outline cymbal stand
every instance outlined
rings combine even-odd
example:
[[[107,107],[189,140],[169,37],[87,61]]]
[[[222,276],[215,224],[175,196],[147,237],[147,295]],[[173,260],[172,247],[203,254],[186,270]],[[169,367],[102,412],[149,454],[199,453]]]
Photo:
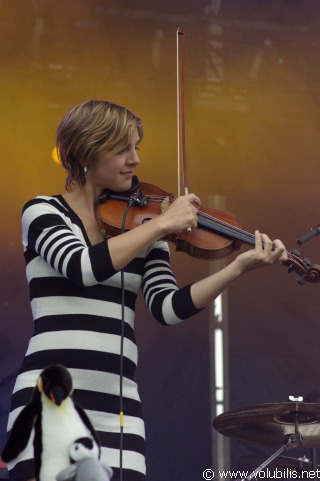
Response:
[[[258,473],[267,466],[277,457],[286,450],[303,446],[303,440],[302,435],[297,430],[295,434],[286,435],[284,441],[281,447],[274,453],[256,469],[249,475],[245,478],[243,478],[239,481],[250,481],[254,478],[256,478]]]

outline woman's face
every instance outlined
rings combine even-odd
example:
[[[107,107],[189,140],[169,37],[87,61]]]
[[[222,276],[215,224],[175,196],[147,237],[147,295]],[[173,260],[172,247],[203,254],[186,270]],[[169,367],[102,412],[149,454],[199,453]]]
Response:
[[[129,190],[131,186],[136,167],[141,163],[137,154],[137,150],[140,143],[140,139],[136,127],[133,131],[129,144],[120,152],[116,154],[112,154],[108,152],[104,152],[99,155],[95,163],[94,169],[91,169],[86,178],[87,182],[89,179],[98,189],[109,189],[118,192],[123,192]]]

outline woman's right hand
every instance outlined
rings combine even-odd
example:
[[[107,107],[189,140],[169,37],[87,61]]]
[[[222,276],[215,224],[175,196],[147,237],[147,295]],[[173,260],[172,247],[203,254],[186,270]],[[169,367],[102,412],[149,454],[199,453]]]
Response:
[[[119,270],[126,266],[130,262],[140,253],[158,240],[163,238],[168,235],[191,228],[197,227],[197,211],[201,204],[200,200],[195,194],[187,194],[189,195],[179,197],[168,207],[161,214],[154,217],[147,222],[144,222],[140,225],[118,236],[112,237],[108,240],[109,252],[114,269]]]
[[[197,228],[197,212],[201,205],[201,201],[196,195],[191,193],[184,196],[179,197],[159,216],[158,221],[164,223],[164,229],[167,235],[176,232],[183,231],[188,229]]]

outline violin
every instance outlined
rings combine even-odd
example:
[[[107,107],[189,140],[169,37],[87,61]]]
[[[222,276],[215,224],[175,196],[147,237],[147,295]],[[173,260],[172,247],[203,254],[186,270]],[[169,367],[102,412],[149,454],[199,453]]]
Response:
[[[220,210],[201,206],[197,213],[198,221],[197,228],[165,236],[164,239],[175,244],[176,250],[200,259],[211,260],[221,259],[229,255],[232,251],[237,250],[244,244],[255,247],[255,236],[241,229],[239,219],[230,213]],[[174,200],[173,194],[166,192],[160,188],[148,183],[140,183],[138,178],[134,175],[130,191],[122,193],[104,191],[99,198],[99,207],[98,218],[107,236],[112,237],[132,229],[161,214]],[[177,35],[177,79],[178,161],[178,175],[180,171],[180,162],[183,168],[184,194],[188,194],[187,179],[184,117],[183,79],[184,70],[185,34],[178,28]],[[301,259],[299,251],[286,251],[288,259],[281,263],[288,267],[288,273],[294,271],[299,275],[298,283],[302,285],[305,281],[314,282],[320,281],[320,265],[314,264],[308,259]],[[179,55],[180,49],[182,54],[180,62]],[[180,180],[178,186],[178,196],[180,184]]]
[[[197,228],[165,236],[164,240],[175,244],[176,251],[182,252],[197,258],[207,260],[216,260],[224,258],[244,244],[255,247],[255,235],[245,231],[241,228],[239,219],[231,213],[216,209],[201,206],[197,212],[198,222]],[[131,190],[121,193],[110,191],[104,191],[99,198],[98,217],[107,237],[113,237],[141,225],[162,213],[174,200],[174,195],[165,191],[158,187],[151,184],[139,182],[138,178],[134,175]],[[316,264],[311,265],[310,259],[301,259],[299,251],[286,251],[288,259],[281,263],[288,267],[288,273],[294,271],[299,275],[298,283],[302,284],[306,281],[315,283],[320,281],[320,266]]]

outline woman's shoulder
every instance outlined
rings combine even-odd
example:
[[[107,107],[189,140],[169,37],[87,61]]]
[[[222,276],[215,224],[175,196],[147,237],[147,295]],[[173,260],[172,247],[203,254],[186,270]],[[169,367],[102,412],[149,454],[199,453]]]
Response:
[[[25,213],[28,209],[32,208],[34,210],[57,210],[61,212],[66,211],[66,207],[63,201],[63,197],[60,195],[47,196],[43,195],[39,195],[29,200],[24,204],[22,209],[22,213]]]
[[[49,196],[45,196],[39,195],[29,200],[24,204],[21,217],[23,228],[28,229],[32,225],[40,229],[46,226],[51,226],[65,224],[71,225],[73,222],[71,218],[73,213],[70,213],[67,205],[61,195]]]

